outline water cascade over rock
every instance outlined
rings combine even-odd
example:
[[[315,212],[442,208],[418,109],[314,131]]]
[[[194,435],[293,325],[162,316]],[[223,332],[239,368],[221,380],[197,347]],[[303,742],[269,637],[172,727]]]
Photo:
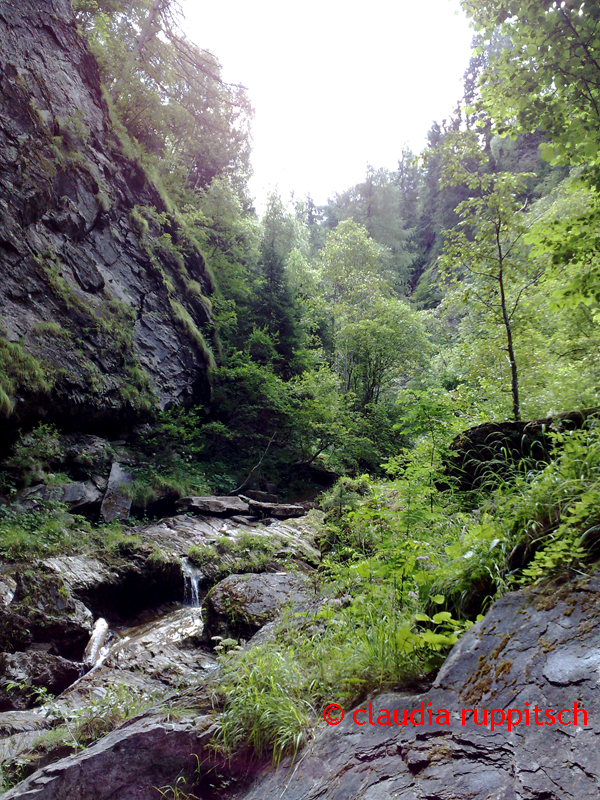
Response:
[[[201,580],[204,578],[203,574],[197,567],[192,564],[188,558],[182,558],[182,571],[184,579],[184,604],[193,607],[197,607],[201,606],[199,589]]]

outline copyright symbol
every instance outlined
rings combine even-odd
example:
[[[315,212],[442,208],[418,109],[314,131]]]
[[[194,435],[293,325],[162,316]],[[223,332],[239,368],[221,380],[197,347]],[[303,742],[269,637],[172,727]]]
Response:
[[[323,717],[326,723],[330,725],[337,725],[343,720],[344,716],[344,711],[342,707],[333,703],[326,706],[323,711]]]

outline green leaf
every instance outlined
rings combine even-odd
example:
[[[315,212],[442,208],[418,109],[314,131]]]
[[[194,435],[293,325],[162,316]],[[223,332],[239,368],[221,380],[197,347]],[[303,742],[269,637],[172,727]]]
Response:
[[[431,601],[439,605],[443,603],[445,599],[446,598],[442,595],[438,595],[440,594],[430,597]]]
[[[548,143],[542,143],[539,147],[540,156],[543,160],[548,162],[552,161],[555,157],[556,153],[554,146]]]

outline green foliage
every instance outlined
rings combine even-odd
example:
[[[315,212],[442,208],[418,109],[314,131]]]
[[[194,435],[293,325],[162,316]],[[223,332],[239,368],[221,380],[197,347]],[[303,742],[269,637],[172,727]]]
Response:
[[[164,800],[199,800],[196,795],[181,787],[187,786],[187,782],[184,776],[180,776],[174,785],[170,785],[161,787],[155,787],[160,796]]]
[[[541,273],[539,266],[529,264],[521,244],[527,226],[521,200],[526,176],[490,171],[490,165],[474,134],[457,134],[447,137],[444,146],[445,159],[442,170],[442,182],[451,185],[465,184],[474,195],[456,206],[455,210],[459,218],[458,226],[447,232],[441,268],[458,283],[462,302],[467,306],[473,303],[478,304],[486,317],[486,330],[498,328],[503,332],[498,361],[504,362],[504,351],[508,356],[509,373],[505,381],[511,387],[512,411],[515,420],[520,420],[519,374],[515,352],[514,331],[518,321],[519,306],[525,291],[536,283]]]
[[[418,678],[440,663],[440,654],[455,642],[465,627],[446,612],[414,615],[399,602],[400,597],[393,582],[381,583],[381,566],[352,565],[350,573],[356,592],[351,602],[329,595],[316,612],[285,617],[277,632],[277,642],[257,646],[246,652],[232,652],[219,658],[221,666],[216,695],[223,709],[219,730],[213,745],[228,754],[247,752],[261,758],[270,753],[277,764],[286,753],[294,756],[307,737],[310,727],[319,720],[318,712],[327,702],[338,702],[348,707],[371,691],[402,685]]]
[[[527,0],[518,4],[496,0],[484,3],[479,0],[463,0],[463,7],[473,20],[483,47],[495,41],[503,42],[480,78],[483,102],[503,133],[540,130],[548,133],[552,139],[541,147],[542,157],[548,160],[561,159],[565,162],[590,164],[595,169],[598,157],[599,127],[600,69],[597,58],[600,42],[598,27],[599,11],[596,4],[556,4]]]
[[[109,683],[107,687],[98,692],[90,691],[86,705],[74,708],[52,699],[46,701],[43,706],[46,715],[54,719],[56,727],[44,733],[33,742],[33,749],[38,752],[51,751],[65,744],[75,750],[82,749],[114,730],[123,723],[155,704],[162,697],[158,692],[152,693],[129,686],[124,683],[117,684]]]
[[[46,557],[67,552],[72,552],[82,547],[82,531],[89,532],[92,527],[85,518],[67,513],[64,507],[54,502],[40,503],[33,511],[20,511],[9,508],[0,508],[0,553],[5,558],[11,560],[28,560],[35,557]]]
[[[26,478],[30,474],[40,475],[49,470],[53,464],[59,462],[64,455],[59,432],[54,425],[39,423],[34,429],[21,435],[12,448],[12,455],[5,461],[6,465],[19,471]]]
[[[260,646],[252,649],[252,655],[244,654],[232,662],[226,657],[221,660],[222,675],[219,688],[219,699],[224,705],[214,746],[230,755],[235,752],[250,752],[261,758],[268,753],[272,754],[273,760],[277,765],[283,756],[291,753],[294,757],[307,736],[310,705],[305,699],[306,679],[297,663],[281,654]]]
[[[365,181],[342,193],[336,194],[333,200],[329,202],[327,212],[329,225],[335,227],[343,220],[350,219],[364,227],[373,241],[383,245],[387,250],[385,265],[391,283],[398,291],[406,292],[417,255],[414,229],[417,200],[415,182],[415,167],[408,166],[412,155],[405,151],[397,172],[368,167]]]
[[[214,356],[210,347],[188,311],[183,306],[180,302],[172,298],[169,301],[175,316],[183,326],[196,348],[203,358],[208,368],[212,370],[216,367]]]
[[[221,580],[231,574],[258,573],[267,571],[270,565],[274,562],[279,543],[258,534],[243,533],[237,537],[219,536],[213,545],[203,546],[192,545],[188,550],[187,555],[190,561],[198,567],[213,581]]]
[[[20,344],[16,342],[10,342],[0,335],[0,414],[9,417],[14,409],[14,401],[13,397],[18,388],[33,393],[48,394],[52,388],[53,382],[52,371],[46,367]]]
[[[115,2],[98,4],[80,3],[78,7],[79,22],[100,65],[102,78],[112,97],[114,111],[132,138],[151,156],[156,169],[163,175],[170,192],[180,196],[208,186],[217,175],[229,175],[243,185],[248,171],[250,107],[243,88],[226,84],[221,77],[219,64],[213,55],[196,47],[180,29],[176,3],[171,2],[157,3],[147,0],[137,0],[132,3]]]

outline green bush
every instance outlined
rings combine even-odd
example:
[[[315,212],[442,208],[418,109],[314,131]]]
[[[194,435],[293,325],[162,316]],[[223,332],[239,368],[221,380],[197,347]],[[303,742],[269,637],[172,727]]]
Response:
[[[60,434],[54,425],[40,423],[37,427],[26,433],[22,433],[12,449],[12,454],[5,462],[6,466],[19,472],[24,482],[28,484],[33,477],[43,478],[45,473],[51,469],[52,464],[60,462],[64,455],[64,451],[60,439]]]

